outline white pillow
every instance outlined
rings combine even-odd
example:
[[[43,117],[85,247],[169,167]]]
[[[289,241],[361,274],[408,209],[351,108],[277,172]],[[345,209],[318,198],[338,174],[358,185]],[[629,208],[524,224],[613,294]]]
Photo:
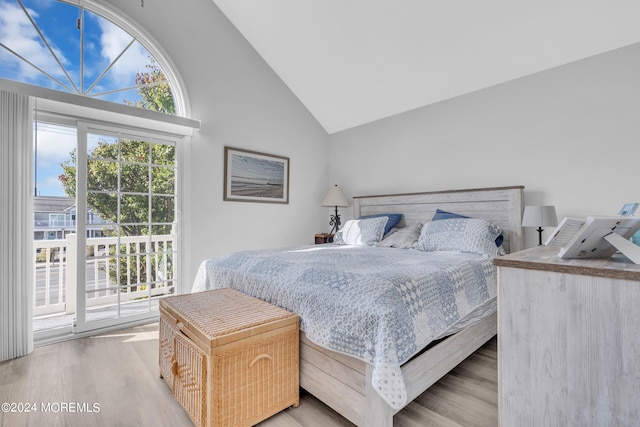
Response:
[[[422,228],[422,224],[412,226],[408,226],[403,228],[398,228],[386,235],[386,237],[376,245],[380,247],[390,247],[407,249],[414,248],[417,243]]]
[[[381,240],[384,234],[385,226],[388,220],[388,216],[365,219],[351,220],[347,221],[344,225],[336,234],[333,242],[336,244],[362,246],[372,246]]]

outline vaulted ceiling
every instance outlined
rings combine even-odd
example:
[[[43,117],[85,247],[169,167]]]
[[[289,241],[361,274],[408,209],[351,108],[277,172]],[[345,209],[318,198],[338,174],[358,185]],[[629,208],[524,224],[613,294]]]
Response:
[[[329,133],[333,133],[471,92],[621,47],[640,42],[640,1],[632,0],[302,0],[212,0],[216,4]]]

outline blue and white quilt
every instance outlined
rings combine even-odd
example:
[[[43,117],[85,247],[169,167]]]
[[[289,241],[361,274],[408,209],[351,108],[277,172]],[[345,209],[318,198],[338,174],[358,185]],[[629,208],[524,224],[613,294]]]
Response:
[[[400,367],[458,320],[496,295],[496,271],[490,256],[452,252],[425,252],[416,250],[324,244],[280,249],[238,252],[202,262],[191,292],[223,287],[233,288],[298,314],[301,319],[301,328],[309,339],[320,346],[356,357],[373,366],[372,384],[391,407],[398,409],[406,405],[407,395]]]

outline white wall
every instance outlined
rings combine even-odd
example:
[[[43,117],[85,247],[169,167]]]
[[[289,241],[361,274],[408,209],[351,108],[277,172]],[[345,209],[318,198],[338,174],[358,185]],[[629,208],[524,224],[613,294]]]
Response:
[[[192,117],[202,120],[202,128],[193,139],[186,161],[186,200],[183,217],[186,263],[185,280],[190,282],[201,259],[241,249],[269,247],[311,242],[315,231],[327,231],[328,210],[318,206],[328,184],[341,184],[348,196],[370,194],[524,184],[526,204],[556,204],[559,217],[615,213],[624,202],[640,200],[636,185],[640,129],[640,45],[635,45],[329,136],[227,20],[211,1],[145,2],[144,9],[134,0],[109,0],[148,30],[176,63],[191,97]],[[291,203],[286,206],[222,201],[223,145],[232,145],[291,157]],[[527,230],[527,244],[532,247],[538,239],[534,230]],[[351,209],[342,209],[343,219],[350,216]]]
[[[296,98],[211,1],[201,0],[184,0],[172,2],[146,1],[142,8],[139,1],[123,0],[108,1],[139,23],[162,47],[175,64],[185,83],[191,102],[191,116],[202,121],[202,127],[192,139],[185,161],[185,199],[183,217],[184,267],[183,282],[188,290],[200,262],[204,259],[237,250],[313,243],[313,234],[326,228],[329,213],[319,205],[328,187],[328,161],[327,134]],[[223,150],[225,145],[290,157],[290,204],[223,202]]]
[[[525,204],[555,204],[559,217],[615,214],[624,203],[640,200],[640,44],[631,46],[523,78],[336,134],[330,135],[330,179],[343,185],[349,196],[512,185],[525,185]],[[537,245],[537,232],[526,229],[527,247]]]

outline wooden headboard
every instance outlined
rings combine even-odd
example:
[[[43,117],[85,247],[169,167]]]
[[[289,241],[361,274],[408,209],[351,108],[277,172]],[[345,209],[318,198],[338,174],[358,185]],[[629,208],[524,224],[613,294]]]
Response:
[[[504,237],[503,246],[507,252],[514,252],[524,249],[524,237],[522,229],[523,197],[524,186],[515,186],[511,187],[502,187],[413,193],[354,197],[354,212],[356,218],[362,215],[389,213],[403,213],[403,219],[399,226],[418,224],[423,224],[430,221],[437,209],[453,212],[472,217],[486,219],[502,228]]]

